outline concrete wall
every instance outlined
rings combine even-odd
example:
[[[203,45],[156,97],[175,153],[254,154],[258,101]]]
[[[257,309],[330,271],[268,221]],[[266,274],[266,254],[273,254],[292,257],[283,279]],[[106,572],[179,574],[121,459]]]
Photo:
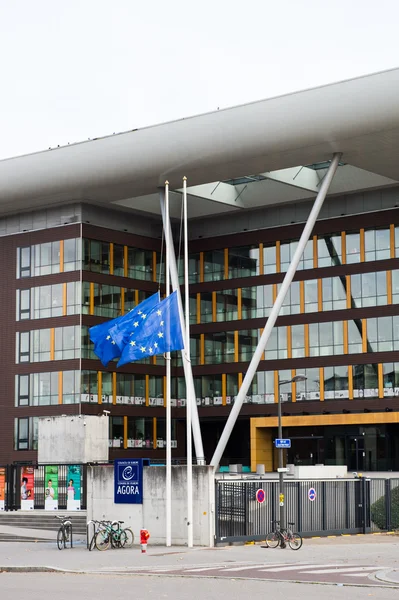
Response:
[[[38,463],[67,463],[108,462],[108,442],[109,420],[108,416],[70,415],[72,416],[44,417],[39,419],[38,438]]]
[[[140,529],[145,528],[149,530],[151,537],[148,543],[165,545],[166,526],[165,513],[165,499],[166,467],[144,467],[143,480],[143,505],[125,504],[114,504],[114,469],[112,465],[89,467],[87,473],[88,504],[87,509],[88,520],[97,519],[124,520],[125,525],[132,528],[137,544]],[[213,545],[214,525],[214,495],[213,470],[209,467],[194,466],[193,471],[193,527],[194,545],[205,546]],[[187,541],[187,509],[186,486],[186,467],[180,466],[172,466],[172,545],[185,545]]]

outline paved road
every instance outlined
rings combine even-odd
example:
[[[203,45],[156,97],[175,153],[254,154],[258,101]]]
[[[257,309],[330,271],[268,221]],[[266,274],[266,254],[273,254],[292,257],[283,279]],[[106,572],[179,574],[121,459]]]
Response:
[[[137,568],[132,567],[123,569],[116,567],[111,572],[123,574],[149,574],[161,576],[176,576],[188,578],[194,577],[203,579],[205,577],[234,579],[243,578],[297,582],[322,583],[376,585],[381,586],[383,582],[375,577],[377,573],[388,570],[387,565],[364,564],[364,562],[339,560],[332,563],[313,562],[309,563],[303,562],[289,563],[285,562],[269,564],[265,562],[259,563],[249,562],[243,563],[237,562],[233,564],[227,562],[216,564],[205,563],[180,566],[172,565],[159,567],[153,566]]]
[[[113,600],[125,600],[129,598],[136,600],[186,600],[191,597],[200,600],[230,600],[234,598],[249,598],[256,600],[270,596],[278,600],[297,596],[298,592],[309,600],[344,600],[348,597],[352,600],[364,600],[365,596],[374,596],[379,600],[397,600],[399,590],[390,588],[381,589],[373,588],[352,587],[349,592],[347,587],[305,584],[298,589],[299,584],[250,580],[191,578],[183,580],[175,577],[161,578],[148,576],[82,575],[39,573],[16,574],[12,573],[0,573],[0,581],[1,597],[7,600],[13,598],[29,598],[29,600],[42,600],[49,597],[59,600],[97,600],[101,598],[109,598]]]
[[[149,574],[157,574],[157,579],[201,579],[201,584],[210,577],[225,581],[232,579],[248,579],[292,581],[304,582],[308,581],[348,585],[377,585],[373,575],[378,572],[389,574],[385,579],[392,579],[399,587],[399,536],[371,536],[362,536],[305,540],[303,547],[298,551],[275,549],[264,549],[257,545],[208,549],[166,548],[149,546],[147,554],[141,554],[139,548],[88,552],[83,544],[67,550],[59,551],[55,543],[0,543],[0,571],[18,567],[25,571],[34,568],[50,567],[63,571],[94,574],[124,574],[136,579],[144,578]]]

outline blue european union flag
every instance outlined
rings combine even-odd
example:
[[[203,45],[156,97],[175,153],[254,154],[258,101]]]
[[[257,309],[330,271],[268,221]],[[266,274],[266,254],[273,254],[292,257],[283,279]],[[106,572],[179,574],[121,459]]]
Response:
[[[150,356],[183,349],[184,345],[178,307],[177,292],[175,292],[157,305],[143,320],[141,326],[136,328],[136,332],[132,329],[129,341],[123,350],[121,358],[118,363],[119,366]]]
[[[125,316],[122,320],[116,320],[109,329],[109,333],[113,342],[118,347],[120,356],[126,344],[129,341],[130,333],[141,326],[149,313],[160,301],[159,291],[142,302]]]
[[[159,293],[157,293],[145,300],[125,315],[118,317],[114,319],[89,328],[89,333],[91,341],[94,343],[94,351],[104,366],[107,366],[110,361],[121,356],[121,350],[112,338],[110,334],[110,329],[118,324],[122,324],[126,319],[130,322],[141,312],[144,305],[144,314],[159,302]]]

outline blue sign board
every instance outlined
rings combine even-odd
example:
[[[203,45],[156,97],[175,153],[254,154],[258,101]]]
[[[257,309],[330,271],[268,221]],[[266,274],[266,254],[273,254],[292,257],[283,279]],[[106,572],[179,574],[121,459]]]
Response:
[[[308,498],[311,502],[315,501],[317,494],[316,495],[316,490],[314,488],[310,488],[308,491]]]
[[[275,439],[275,447],[278,448],[291,448],[291,440],[289,439]]]
[[[114,460],[114,503],[139,504],[143,503],[143,459],[126,459]]]
[[[260,504],[264,502],[266,497],[265,493],[263,489],[258,489],[256,492],[256,498],[258,502]]]

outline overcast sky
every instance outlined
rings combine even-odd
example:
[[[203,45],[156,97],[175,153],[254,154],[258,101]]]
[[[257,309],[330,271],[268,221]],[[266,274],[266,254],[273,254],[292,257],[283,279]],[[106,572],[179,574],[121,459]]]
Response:
[[[0,105],[1,109],[0,158],[31,152],[221,108],[399,66],[399,45],[398,40],[399,0],[391,0],[145,0],[0,0]]]

